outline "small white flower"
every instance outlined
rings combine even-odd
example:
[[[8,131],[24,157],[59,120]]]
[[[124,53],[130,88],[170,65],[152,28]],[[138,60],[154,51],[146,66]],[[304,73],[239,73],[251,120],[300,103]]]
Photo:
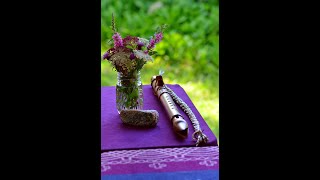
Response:
[[[150,55],[146,54],[142,51],[140,50],[133,50],[135,56],[139,59],[144,59],[146,61],[153,61],[153,59]]]
[[[146,46],[150,45],[149,44],[149,40],[146,40],[148,39],[138,37],[139,41],[141,42]]]

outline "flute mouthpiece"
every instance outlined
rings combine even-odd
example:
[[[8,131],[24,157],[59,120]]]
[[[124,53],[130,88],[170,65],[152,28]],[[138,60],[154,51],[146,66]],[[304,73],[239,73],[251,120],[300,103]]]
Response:
[[[172,121],[174,130],[177,134],[184,138],[186,138],[188,135],[188,125],[184,119],[180,117],[174,117]]]

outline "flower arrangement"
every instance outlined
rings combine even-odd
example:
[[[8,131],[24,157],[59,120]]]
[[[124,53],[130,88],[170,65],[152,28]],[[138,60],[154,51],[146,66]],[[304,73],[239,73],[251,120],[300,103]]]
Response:
[[[111,25],[113,33],[112,39],[108,42],[113,42],[113,46],[104,53],[102,57],[103,60],[107,60],[111,63],[113,67],[118,73],[118,80],[116,88],[116,101],[118,112],[124,109],[143,109],[143,95],[142,84],[140,78],[140,71],[144,65],[148,62],[153,60],[152,56],[156,54],[156,51],[154,51],[155,45],[160,42],[163,38],[163,32],[167,25],[163,25],[158,27],[154,35],[150,37],[150,40],[141,37],[129,36],[122,38],[119,32],[117,31],[113,14],[112,15],[112,20]]]
[[[144,64],[149,61],[153,61],[152,55],[156,55],[156,51],[154,51],[155,45],[160,42],[163,38],[163,32],[167,25],[163,25],[157,28],[156,33],[152,36],[151,36],[150,40],[144,38],[131,36],[130,35],[124,38],[122,38],[120,34],[116,29],[115,20],[112,13],[112,27],[113,35],[110,41],[114,41],[114,46],[106,51],[103,55],[103,60],[108,59],[116,70],[116,71],[121,73],[126,76],[129,76],[136,72],[141,70]]]

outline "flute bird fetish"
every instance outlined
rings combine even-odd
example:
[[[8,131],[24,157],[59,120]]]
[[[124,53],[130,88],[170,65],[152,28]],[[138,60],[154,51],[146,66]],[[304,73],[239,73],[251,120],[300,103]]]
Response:
[[[153,76],[151,79],[151,85],[153,89],[154,94],[158,97],[166,111],[169,117],[169,118],[173,125],[173,129],[175,133],[184,138],[188,137],[188,125],[187,123],[179,112],[173,100],[167,90],[164,86],[164,83],[161,75],[157,76]]]

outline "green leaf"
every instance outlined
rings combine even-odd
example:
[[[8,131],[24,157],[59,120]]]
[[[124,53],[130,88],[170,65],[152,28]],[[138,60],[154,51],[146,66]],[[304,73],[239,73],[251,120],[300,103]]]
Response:
[[[113,39],[109,39],[107,42],[108,45],[112,45],[113,41]]]
[[[153,51],[149,52],[150,57],[151,56],[154,55],[158,53],[157,51]]]

